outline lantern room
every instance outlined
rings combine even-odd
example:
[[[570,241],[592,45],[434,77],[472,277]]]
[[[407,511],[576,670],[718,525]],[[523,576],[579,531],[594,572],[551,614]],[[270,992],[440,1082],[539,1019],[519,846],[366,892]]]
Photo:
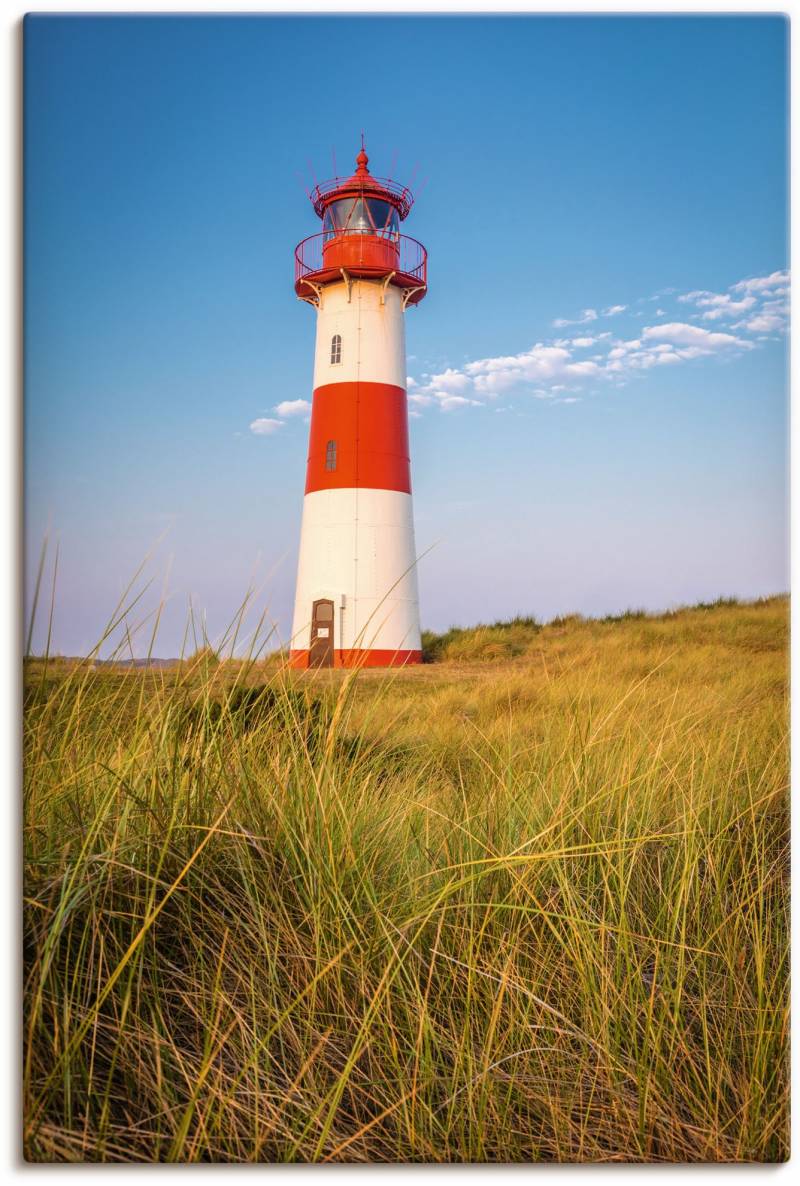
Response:
[[[351,176],[318,184],[310,195],[316,213],[322,220],[323,232],[303,240],[295,251],[295,288],[299,298],[315,305],[319,303],[320,287],[333,281],[348,281],[352,278],[383,280],[404,290],[403,307],[420,302],[427,289],[425,248],[415,240],[400,233],[399,226],[411,209],[413,198],[408,188],[390,180],[371,176],[368,167],[368,157],[363,146],[356,159],[356,172]]]

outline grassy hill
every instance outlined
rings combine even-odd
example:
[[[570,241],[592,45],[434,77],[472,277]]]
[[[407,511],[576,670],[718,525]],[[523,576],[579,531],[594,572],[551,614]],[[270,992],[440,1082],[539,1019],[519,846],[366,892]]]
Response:
[[[718,603],[659,616],[536,623],[528,618],[425,637],[428,665],[400,671],[291,673],[266,664],[196,662],[153,672],[36,661],[27,664],[25,742],[25,1151],[32,1160],[415,1161],[518,1160],[780,1160],[788,1155],[787,598],[752,604]]]
[[[767,638],[774,641],[773,629],[775,617],[769,613],[770,607],[780,615],[787,599],[779,596],[745,604],[729,598],[654,614],[639,609],[600,618],[586,618],[577,614],[556,618],[543,625],[534,618],[521,616],[469,628],[451,627],[446,633],[423,632],[423,656],[425,662],[467,662],[515,658],[532,653],[545,642],[568,634],[574,642],[583,637],[600,644],[611,635],[610,627],[627,629],[632,623],[647,624],[642,638],[668,637],[675,641],[702,634],[704,639],[721,626],[728,635],[732,629],[740,629],[745,622],[767,633]],[[638,636],[629,632],[624,636],[634,638]],[[725,609],[734,612],[720,615]]]

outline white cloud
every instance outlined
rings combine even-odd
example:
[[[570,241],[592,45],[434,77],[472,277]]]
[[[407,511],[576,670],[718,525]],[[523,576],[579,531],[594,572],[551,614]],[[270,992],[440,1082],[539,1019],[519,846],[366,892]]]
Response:
[[[280,420],[269,418],[259,418],[250,423],[250,428],[251,432],[257,435],[272,435],[284,426],[284,422]]]
[[[718,320],[724,317],[737,315],[751,308],[756,302],[756,298],[751,295],[744,296],[739,300],[733,299],[728,293],[720,294],[703,290],[697,290],[680,296],[678,300],[683,303],[693,303],[696,307],[707,310],[702,314],[703,320]]]
[[[703,321],[729,320],[736,316],[739,320],[731,322],[731,329],[742,328],[752,333],[774,332],[786,328],[785,322],[788,317],[788,292],[789,274],[785,271],[776,271],[769,275],[742,280],[730,286],[727,292],[722,294],[703,290],[695,290],[678,297],[680,302],[693,304],[703,311],[701,315]]]
[[[755,302],[754,298],[746,298],[741,301],[737,302],[729,300],[719,304],[703,313],[703,320],[717,320],[737,316],[741,313],[750,309]]]
[[[619,304],[610,306],[599,313],[595,308],[589,308],[582,310],[580,316],[574,319],[559,318],[554,320],[551,324],[556,328],[561,328],[572,325],[586,324],[595,321],[600,317],[607,317],[614,316],[626,310],[628,306]]]
[[[762,312],[742,323],[738,323],[751,332],[758,333],[769,333],[785,329],[786,324],[784,316],[777,313],[767,312]]]
[[[786,290],[782,289],[778,290],[773,289],[765,294],[771,299],[763,299],[760,308],[756,309],[751,316],[735,324],[733,328],[741,327],[752,333],[767,334],[778,332],[784,332],[787,328],[789,313],[789,307],[787,297],[778,293],[783,294]]]
[[[466,375],[452,368],[447,368],[443,373],[431,375],[428,386],[447,393],[455,393],[460,392],[468,388],[470,381]]]
[[[763,335],[785,328],[788,273],[781,272],[732,285],[724,294],[698,289],[676,297],[684,305],[692,305],[697,312],[685,310],[690,319],[665,321],[639,328],[637,338],[623,339],[608,331],[541,341],[518,353],[475,359],[458,368],[448,366],[437,374],[423,373],[420,383],[408,377],[409,405],[417,416],[425,408],[438,406],[444,413],[494,400],[510,388],[520,388],[535,399],[565,401],[562,392],[570,392],[570,400],[578,400],[576,393],[604,382],[619,386],[655,367],[673,366],[695,359],[720,355],[729,357],[758,347],[756,342],[733,332],[739,327]],[[577,319],[555,319],[553,326],[582,325],[629,311],[631,306],[610,305],[599,314],[595,308],[585,308]],[[676,290],[671,287],[635,303],[639,304],[673,298]],[[670,310],[657,303],[654,316],[669,318]],[[599,352],[588,355],[578,353],[591,348]],[[746,317],[734,323],[730,319],[744,313]],[[724,320],[725,332],[713,325]],[[697,321],[713,323],[707,329]],[[634,316],[645,318],[643,311]]]
[[[552,323],[554,327],[559,328],[570,325],[585,324],[594,321],[598,319],[598,314],[595,309],[589,308],[582,311],[580,316],[576,319],[567,319],[561,318],[555,319]]]
[[[458,395],[448,395],[441,399],[440,405],[442,412],[448,412],[466,406],[478,406],[478,402]]]
[[[713,332],[686,323],[673,322],[644,328],[642,338],[649,340],[662,340],[675,344],[691,347],[702,353],[712,353],[734,346],[748,348],[752,345],[732,334],[717,332]]]
[[[731,286],[731,290],[735,292],[762,292],[766,290],[789,287],[789,271],[777,271],[767,276],[743,280]]]
[[[565,374],[576,377],[585,376],[595,376],[600,372],[600,368],[597,363],[589,360],[570,363],[564,368]]]
[[[417,382],[412,376],[407,376],[406,381],[406,385],[408,388],[417,386]]]
[[[311,404],[303,398],[291,401],[284,401],[275,406],[274,411],[281,417],[285,418],[307,414],[311,408]]]
[[[516,355],[477,360],[466,365],[465,370],[472,380],[476,392],[493,396],[518,383],[527,381],[538,383],[549,380],[556,380],[563,374],[571,359],[570,353],[566,348],[538,343],[529,350]]]

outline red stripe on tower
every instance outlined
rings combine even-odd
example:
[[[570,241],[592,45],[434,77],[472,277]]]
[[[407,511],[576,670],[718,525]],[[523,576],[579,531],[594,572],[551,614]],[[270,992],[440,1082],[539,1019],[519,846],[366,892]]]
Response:
[[[382,383],[354,382],[324,385],[314,391],[313,398],[305,492],[334,488],[361,487],[411,492],[410,465],[406,397],[405,389]]]
[[[338,669],[351,669],[365,667],[402,667],[418,664],[422,661],[422,650],[391,651],[370,647],[368,648],[354,648],[347,650],[334,650],[332,663],[328,665]],[[309,667],[309,650],[292,650],[290,652],[289,665],[292,669],[301,670]]]

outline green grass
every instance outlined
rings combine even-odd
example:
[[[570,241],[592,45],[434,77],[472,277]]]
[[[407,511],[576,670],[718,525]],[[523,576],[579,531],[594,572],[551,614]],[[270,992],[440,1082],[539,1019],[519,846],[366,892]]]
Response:
[[[438,662],[396,673],[289,673],[272,663],[199,661],[164,671],[106,669],[50,660],[27,663],[25,730],[25,1150],[30,1160],[317,1161],[774,1161],[788,1157],[787,600],[777,598],[751,605],[721,603],[657,617],[628,614],[614,620],[517,621],[425,640]]]

